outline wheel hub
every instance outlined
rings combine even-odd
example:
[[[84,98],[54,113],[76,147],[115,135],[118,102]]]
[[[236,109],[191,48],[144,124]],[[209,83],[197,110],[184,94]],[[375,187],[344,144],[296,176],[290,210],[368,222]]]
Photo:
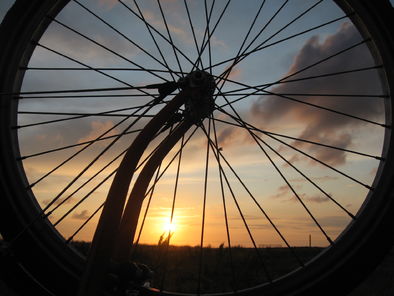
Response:
[[[192,91],[191,96],[186,99],[185,104],[184,117],[191,119],[194,123],[199,124],[204,119],[208,117],[212,114],[215,105],[213,95],[216,87],[215,82],[212,76],[208,72],[198,70],[190,73],[184,78],[182,78],[179,82],[182,89],[188,88]]]

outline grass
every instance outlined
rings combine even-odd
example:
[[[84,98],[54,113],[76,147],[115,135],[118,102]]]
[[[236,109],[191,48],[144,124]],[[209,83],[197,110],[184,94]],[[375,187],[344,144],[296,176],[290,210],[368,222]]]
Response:
[[[200,247],[184,246],[169,246],[167,254],[167,245],[163,243],[159,245],[140,245],[135,254],[135,260],[147,264],[156,272],[153,281],[153,286],[169,290],[195,293],[198,289],[197,284],[200,256]],[[222,245],[218,248],[208,247],[203,248],[202,263],[201,290],[206,292],[231,290],[235,285],[229,261],[229,250]],[[394,248],[385,259],[368,278],[351,292],[348,296],[394,296]],[[232,248],[232,254],[236,280],[236,284],[238,289],[260,283],[266,279],[265,272],[259,263],[254,249],[238,246]],[[285,273],[295,267],[297,263],[286,248],[260,248],[261,254],[266,261],[267,269],[275,276]],[[306,261],[317,254],[321,248],[295,248],[299,257]],[[91,243],[77,241],[72,243],[73,247],[83,254],[87,254]],[[0,280],[0,295],[15,295],[11,290]],[[166,269],[164,281],[162,276]]]
[[[239,246],[235,246],[230,249],[226,248],[223,244],[216,248],[209,246],[204,247],[201,254],[201,247],[185,246],[168,246],[164,240],[157,245],[140,245],[134,250],[131,260],[136,262],[145,264],[153,270],[155,275],[152,281],[152,287],[169,291],[192,293],[199,291],[206,293],[227,292],[250,287],[266,282],[270,278],[274,279],[287,273],[301,266],[288,248],[277,247],[273,248],[267,247],[255,249]],[[298,247],[293,249],[301,261],[306,262],[320,252],[321,248]],[[83,253],[87,253],[89,245],[81,242],[74,242],[73,245]]]

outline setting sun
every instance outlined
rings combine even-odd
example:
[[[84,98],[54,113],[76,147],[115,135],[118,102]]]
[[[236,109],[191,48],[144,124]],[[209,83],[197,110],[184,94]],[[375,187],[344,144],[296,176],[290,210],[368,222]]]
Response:
[[[173,220],[172,222],[170,221],[165,221],[164,226],[163,228],[165,232],[169,232],[174,233],[176,229],[176,225]]]

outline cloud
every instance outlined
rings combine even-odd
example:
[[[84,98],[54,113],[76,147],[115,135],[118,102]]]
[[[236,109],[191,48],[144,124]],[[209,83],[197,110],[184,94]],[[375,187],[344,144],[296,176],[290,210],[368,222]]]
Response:
[[[349,148],[353,143],[352,133],[355,129],[365,126],[365,122],[288,100],[272,95],[259,97],[250,110],[253,118],[258,120],[259,124],[266,128],[270,126],[290,126],[302,130],[298,137],[342,148]],[[269,90],[274,93],[333,94],[375,94],[381,92],[377,72],[373,70],[300,81],[280,84]],[[360,41],[361,37],[353,25],[344,22],[337,32],[322,40],[318,36],[314,36],[307,41],[296,56],[285,77],[352,45]],[[359,98],[309,96],[297,97],[297,99],[371,120],[381,120],[383,104],[379,104],[374,100]],[[366,46],[358,46],[358,47],[294,76],[288,79],[300,78],[372,66],[374,62]],[[321,147],[311,144],[294,141],[293,145],[308,151],[317,158],[331,165],[341,165],[346,163],[346,152]]]
[[[286,199],[286,201],[298,202],[298,200],[288,185],[283,185],[278,188],[275,194],[271,196],[271,198],[278,199],[278,198],[282,199]],[[294,186],[293,187],[296,191],[298,195],[304,202],[306,201],[312,203],[322,203],[327,202],[330,200],[327,196],[323,195],[317,195],[309,196],[308,194],[304,193],[298,193],[296,189],[300,189],[302,187],[300,185]]]
[[[233,67],[231,70],[230,75],[229,73],[228,79],[235,80],[241,79],[243,75],[243,71],[238,67]],[[228,70],[230,66],[226,67],[225,71],[227,71]]]
[[[74,199],[72,198],[70,198],[65,201],[66,197],[62,198],[60,198],[53,203],[54,206],[56,206],[60,204],[71,204],[69,203],[74,202]],[[52,203],[53,198],[51,199],[46,199],[42,201],[43,205],[47,206],[51,201]]]
[[[168,1],[163,1],[162,5],[165,15],[168,27],[172,38],[176,38],[181,41],[189,45],[194,45],[194,41],[191,29],[189,24],[185,17],[186,13],[185,9],[181,1],[166,0]],[[144,17],[153,27],[161,32],[164,36],[168,36],[165,25],[159,10],[155,11],[151,9],[156,5],[153,4],[152,6],[148,6],[149,9],[144,8],[142,12]],[[213,34],[210,39],[211,46],[227,48],[226,43],[222,40],[218,38]],[[194,28],[197,40],[201,40],[198,42],[202,42],[203,38],[206,33],[205,31],[205,27],[198,27],[198,26]],[[178,46],[181,44],[177,44]]]
[[[40,125],[24,129],[20,131],[19,138],[22,155],[27,155],[44,151],[77,143],[82,139],[93,133],[92,123],[90,119],[80,119],[78,120],[71,120],[54,124]],[[48,120],[48,118],[36,116],[32,115],[33,116],[23,116],[26,123]],[[34,121],[30,119],[34,117]]]
[[[338,177],[336,177],[325,175],[327,176],[315,177],[310,178],[311,180],[316,181],[324,182],[329,181],[333,181],[338,179]],[[308,180],[304,178],[297,178],[289,180],[291,182],[305,182]]]
[[[288,185],[283,185],[279,187],[274,195],[271,196],[271,198],[282,198],[286,196],[288,195],[286,194],[289,194],[291,190],[290,189]]]
[[[304,202],[315,203],[319,203],[317,204],[323,203],[331,201],[330,200],[327,196],[323,195],[319,195],[309,196],[308,195],[304,193],[300,194],[298,193],[299,198]],[[296,203],[300,201],[298,199],[294,194],[288,201],[296,202]]]
[[[78,213],[74,213],[72,217],[74,219],[80,220],[84,220],[88,219],[90,215],[89,214],[88,210],[82,210],[82,211]]]
[[[218,133],[218,134],[217,138],[219,147],[224,146],[225,146],[231,142],[231,140],[234,136],[234,134],[236,131],[235,129],[231,127],[226,127],[228,128],[221,129]]]
[[[116,0],[99,0],[98,3],[99,1],[99,6],[106,9],[111,10],[114,6],[118,4],[118,1]]]
[[[111,120],[101,121],[95,120],[90,123],[91,127],[90,131],[89,132],[86,136],[81,137],[78,141],[78,143],[81,143],[90,141],[94,140],[109,130],[114,126],[114,124]],[[109,132],[105,135],[105,137],[117,134],[116,127]],[[102,145],[106,145],[106,143],[101,143]]]
[[[161,30],[163,35],[167,37],[167,35],[166,28],[161,15],[156,15],[153,11],[149,10],[145,10],[142,12],[144,17],[148,22],[150,24],[155,28]],[[173,35],[177,36],[181,40],[192,44],[193,40],[188,32],[185,31],[182,27],[183,26],[178,26],[168,23],[167,23],[169,31],[170,31],[171,35]],[[171,14],[171,18],[173,21],[173,16],[176,16],[180,15],[176,13],[176,10],[170,10]]]
[[[304,195],[304,199],[310,202],[315,203],[324,203],[329,201],[330,200],[327,196],[321,195],[314,195],[316,196],[306,197]]]
[[[126,61],[84,37],[79,35],[71,30],[58,23],[52,23],[43,36],[40,41],[41,44],[49,48],[57,51],[65,55],[88,64],[89,66],[106,65],[112,65],[115,63],[125,62]],[[137,48],[127,40],[107,27],[103,24],[95,19],[88,13],[80,9],[66,8],[57,19],[57,20],[91,39],[117,53],[129,59],[139,52]],[[100,0],[98,5],[110,10],[113,6],[112,0]],[[48,60],[48,51],[46,50],[37,57],[44,62]],[[62,56],[62,61],[67,61]]]

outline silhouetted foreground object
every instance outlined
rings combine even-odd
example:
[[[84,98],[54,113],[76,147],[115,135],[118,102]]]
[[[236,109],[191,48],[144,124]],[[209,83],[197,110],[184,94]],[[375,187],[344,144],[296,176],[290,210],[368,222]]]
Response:
[[[346,294],[371,271],[392,246],[394,222],[394,140],[392,127],[394,82],[394,24],[393,9],[388,0],[282,1],[271,0],[225,1],[163,1],[17,0],[0,26],[0,232],[5,241],[1,254],[1,272],[7,284],[21,295],[63,296],[134,295],[174,296],[180,293],[248,296],[257,295],[273,296],[336,295]],[[88,240],[96,228],[91,247],[73,240]],[[166,223],[178,228],[168,228],[157,245]]]

